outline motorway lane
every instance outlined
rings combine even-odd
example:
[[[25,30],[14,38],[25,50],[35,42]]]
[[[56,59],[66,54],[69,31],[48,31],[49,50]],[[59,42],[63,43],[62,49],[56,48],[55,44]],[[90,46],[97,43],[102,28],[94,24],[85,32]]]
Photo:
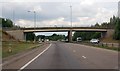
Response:
[[[24,68],[27,69],[117,69],[118,67],[118,52],[113,51],[104,49],[96,48],[88,46],[78,44],[68,43],[56,42],[52,42],[52,44],[50,48],[48,50],[35,60],[26,67]]]

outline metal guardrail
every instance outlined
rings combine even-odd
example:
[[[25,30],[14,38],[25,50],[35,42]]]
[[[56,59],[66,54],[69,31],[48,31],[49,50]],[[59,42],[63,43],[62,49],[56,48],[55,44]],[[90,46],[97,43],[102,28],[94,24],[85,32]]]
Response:
[[[100,46],[101,44],[101,46],[114,47],[119,48],[120,46],[120,44],[118,43],[100,43],[96,45]]]

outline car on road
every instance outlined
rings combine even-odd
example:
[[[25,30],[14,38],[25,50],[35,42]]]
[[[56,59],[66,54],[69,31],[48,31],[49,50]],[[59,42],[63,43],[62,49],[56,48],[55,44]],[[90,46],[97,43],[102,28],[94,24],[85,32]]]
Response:
[[[77,37],[77,42],[81,42],[82,40],[82,38],[81,37]]]
[[[90,43],[97,43],[98,44],[99,43],[99,39],[92,39],[91,38]]]

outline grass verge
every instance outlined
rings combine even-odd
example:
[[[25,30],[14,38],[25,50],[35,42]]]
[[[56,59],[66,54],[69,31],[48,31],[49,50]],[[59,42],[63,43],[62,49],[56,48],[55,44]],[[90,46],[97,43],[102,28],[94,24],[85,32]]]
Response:
[[[29,49],[36,48],[32,46],[35,46],[38,45],[38,43],[32,43],[32,42],[2,42],[2,58],[4,58],[18,53]],[[31,48],[32,47],[32,48]]]
[[[80,42],[80,44],[91,46],[101,48],[113,50],[118,51],[120,51],[120,48],[118,47],[119,48],[115,47],[110,47],[100,44],[93,44],[86,41],[82,41],[84,42]]]

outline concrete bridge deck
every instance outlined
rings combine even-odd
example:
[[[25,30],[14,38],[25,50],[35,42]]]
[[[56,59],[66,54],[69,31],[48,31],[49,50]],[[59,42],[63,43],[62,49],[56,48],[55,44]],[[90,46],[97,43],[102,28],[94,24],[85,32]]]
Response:
[[[23,32],[58,32],[56,31],[60,32],[61,30],[61,32],[66,31],[70,31],[70,30],[74,31],[78,31],[89,32],[107,32],[107,29],[105,28],[100,28],[86,27],[37,27],[35,28],[23,28],[21,29],[25,31]]]

